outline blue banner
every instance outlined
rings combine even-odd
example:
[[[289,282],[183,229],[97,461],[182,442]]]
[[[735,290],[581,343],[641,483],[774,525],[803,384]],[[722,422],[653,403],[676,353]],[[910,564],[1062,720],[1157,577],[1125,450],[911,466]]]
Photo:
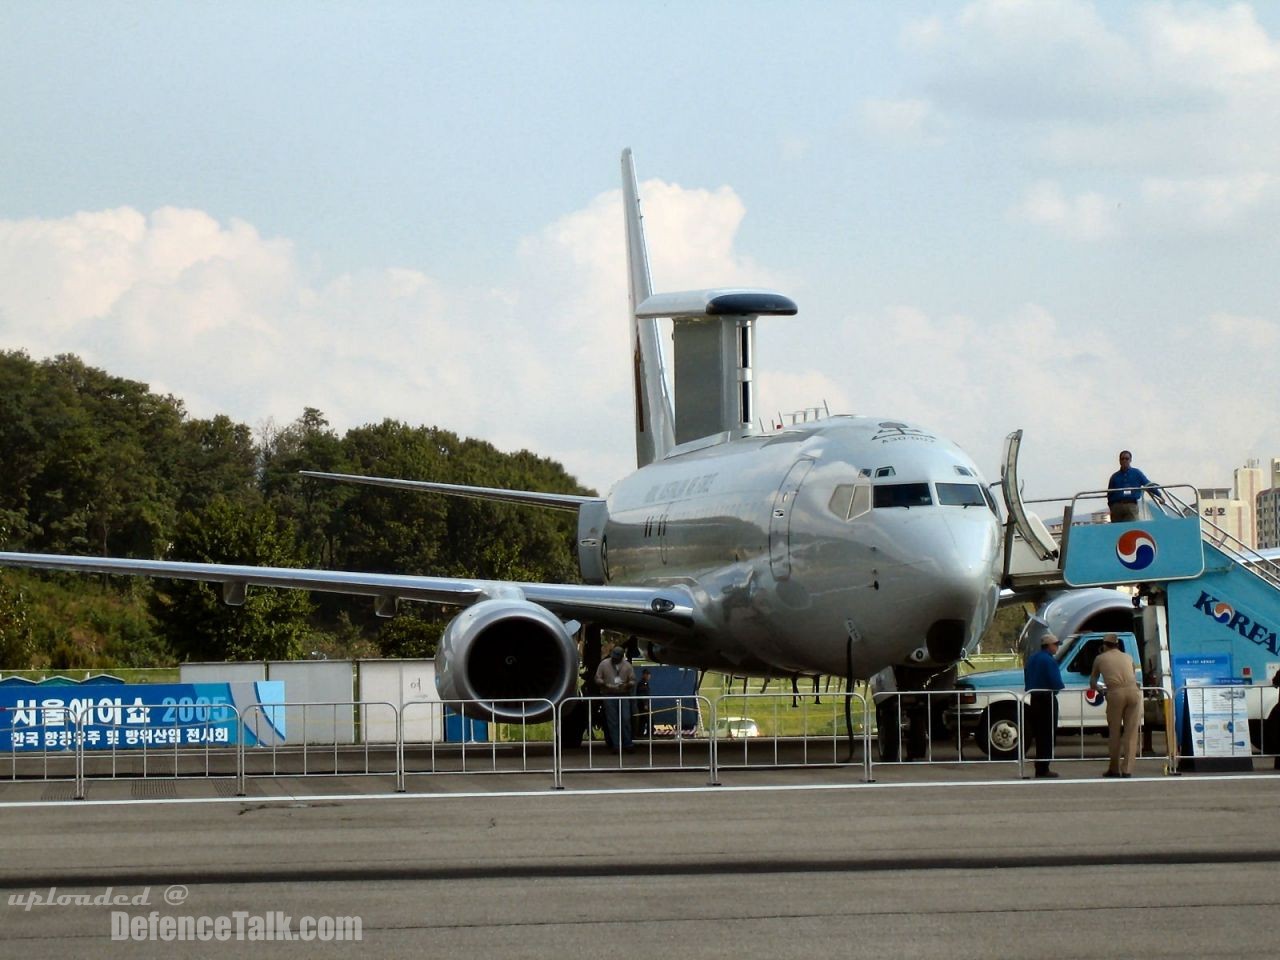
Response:
[[[0,751],[74,750],[79,741],[89,750],[225,746],[238,743],[243,725],[245,745],[273,745],[285,743],[284,681],[250,681],[226,683],[169,684],[57,684],[0,688]]]

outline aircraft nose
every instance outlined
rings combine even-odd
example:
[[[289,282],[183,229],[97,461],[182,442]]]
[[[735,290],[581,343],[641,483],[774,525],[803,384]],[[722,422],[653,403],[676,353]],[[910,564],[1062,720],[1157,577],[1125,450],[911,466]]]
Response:
[[[940,548],[935,555],[932,620],[926,629],[926,646],[932,658],[940,663],[948,663],[960,658],[967,647],[977,642],[993,618],[999,594],[997,563],[1000,530],[990,514],[983,518],[971,517],[947,521],[950,548]]]

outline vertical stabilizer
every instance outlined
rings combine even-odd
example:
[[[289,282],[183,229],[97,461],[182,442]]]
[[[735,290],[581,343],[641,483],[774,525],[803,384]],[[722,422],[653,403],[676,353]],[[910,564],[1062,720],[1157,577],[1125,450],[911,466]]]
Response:
[[[650,277],[642,227],[637,184],[630,148],[622,152],[622,175],[628,263],[635,402],[637,466],[642,467],[665,456],[674,444],[673,409],[667,386],[666,373],[659,336],[658,319],[638,317],[637,308],[651,297]]]

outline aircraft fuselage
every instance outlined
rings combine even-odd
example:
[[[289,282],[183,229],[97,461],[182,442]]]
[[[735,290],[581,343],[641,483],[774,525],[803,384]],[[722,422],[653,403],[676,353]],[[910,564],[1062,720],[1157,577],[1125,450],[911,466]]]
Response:
[[[653,586],[683,584],[694,594],[696,628],[685,637],[657,637],[653,653],[664,660],[759,673],[828,673],[866,677],[888,664],[947,665],[975,645],[994,614],[998,592],[999,524],[983,478],[969,457],[953,444],[921,428],[886,418],[835,417],[771,434],[684,446],[617,483],[608,497],[600,558],[607,583]]]

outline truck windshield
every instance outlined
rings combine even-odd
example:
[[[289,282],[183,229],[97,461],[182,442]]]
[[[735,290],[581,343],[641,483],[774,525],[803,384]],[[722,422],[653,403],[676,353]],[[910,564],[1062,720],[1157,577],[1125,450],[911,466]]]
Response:
[[[1055,658],[1059,663],[1066,662],[1070,657],[1080,638],[1076,635],[1070,637],[1061,643],[1055,656]]]

